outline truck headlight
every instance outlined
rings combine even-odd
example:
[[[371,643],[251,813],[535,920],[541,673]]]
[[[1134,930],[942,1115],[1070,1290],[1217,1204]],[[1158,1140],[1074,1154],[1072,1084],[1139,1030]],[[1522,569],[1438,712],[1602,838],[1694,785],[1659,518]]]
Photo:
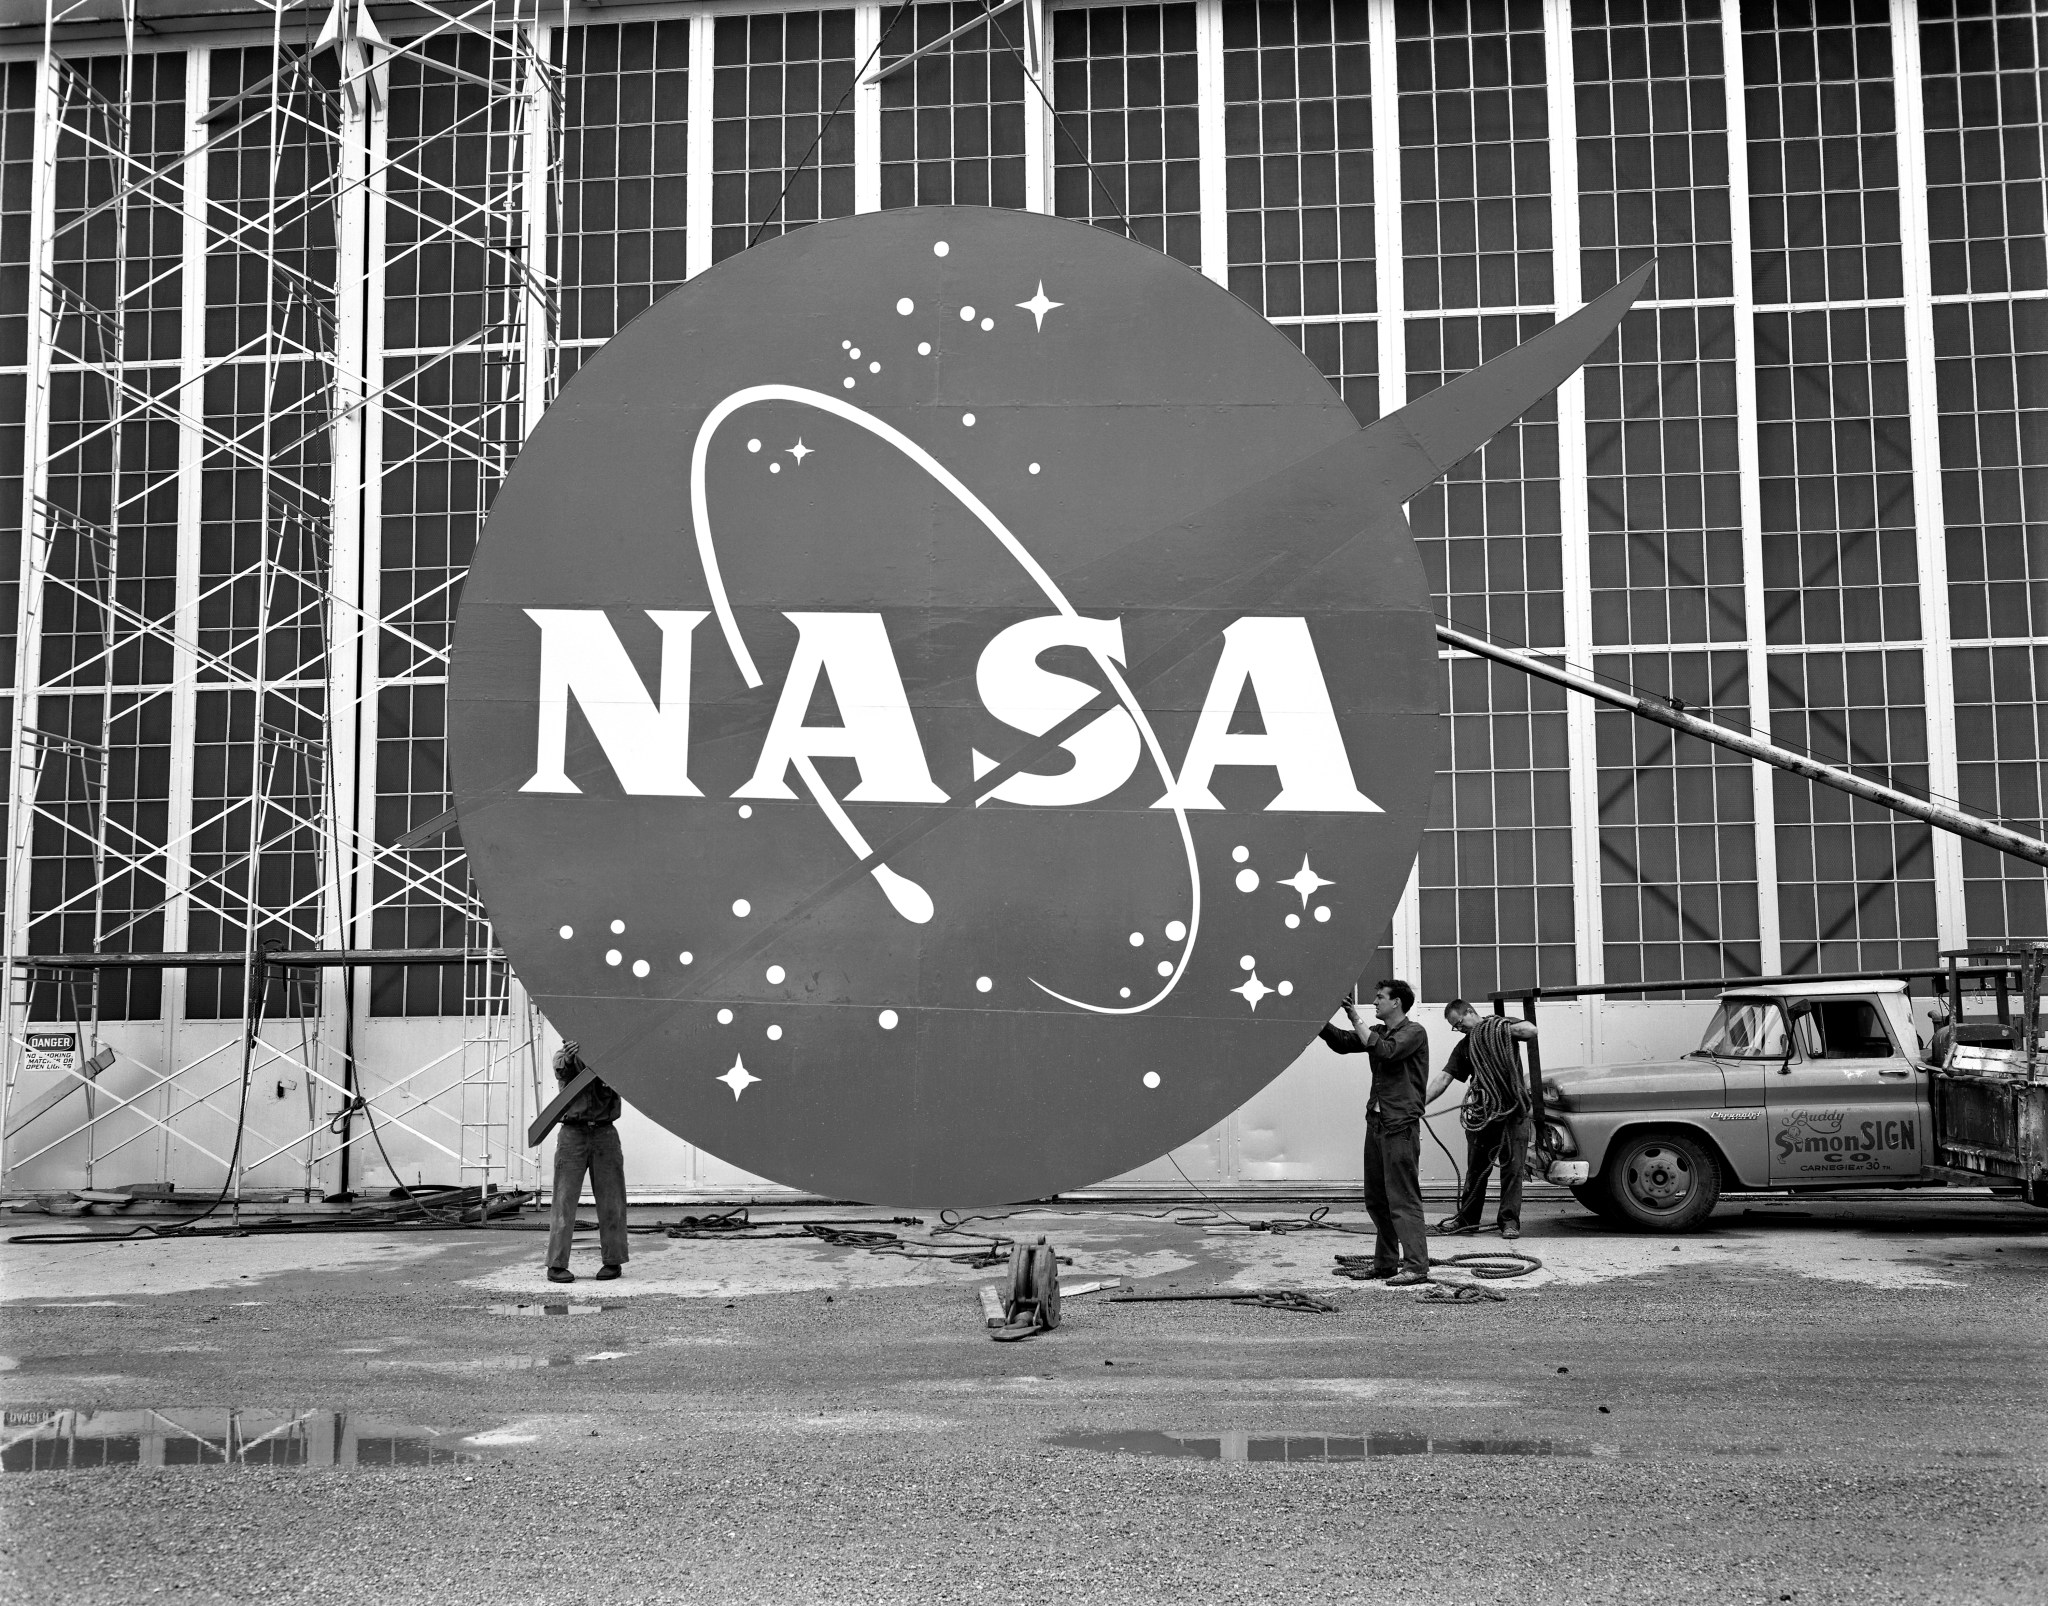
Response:
[[[1564,1104],[1564,1094],[1558,1086],[1546,1080],[1542,1083],[1541,1092],[1542,1103],[1549,1108],[1558,1108]]]
[[[1546,1146],[1551,1154],[1562,1157],[1574,1156],[1578,1151],[1575,1138],[1569,1127],[1560,1123],[1550,1122],[1545,1124]]]

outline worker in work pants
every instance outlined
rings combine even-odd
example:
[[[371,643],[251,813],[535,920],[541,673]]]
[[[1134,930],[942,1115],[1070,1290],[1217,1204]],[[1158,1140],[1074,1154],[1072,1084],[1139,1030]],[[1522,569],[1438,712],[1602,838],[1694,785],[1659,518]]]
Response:
[[[1379,1276],[1393,1275],[1397,1269],[1428,1278],[1429,1264],[1419,1175],[1420,1125],[1414,1118],[1390,1127],[1378,1113],[1369,1113],[1364,1146],[1364,1203],[1377,1233],[1372,1270]]]
[[[1476,1228],[1483,1216],[1490,1173],[1498,1162],[1501,1176],[1498,1222],[1504,1233],[1518,1236],[1525,1162],[1529,1139],[1529,1125],[1519,1114],[1467,1131],[1467,1164],[1453,1230]]]
[[[557,1127],[552,1210],[547,1262],[550,1274],[567,1271],[581,1192],[587,1170],[596,1202],[602,1266],[599,1277],[617,1277],[619,1269],[628,1259],[626,1185],[622,1144],[613,1121],[564,1121]]]

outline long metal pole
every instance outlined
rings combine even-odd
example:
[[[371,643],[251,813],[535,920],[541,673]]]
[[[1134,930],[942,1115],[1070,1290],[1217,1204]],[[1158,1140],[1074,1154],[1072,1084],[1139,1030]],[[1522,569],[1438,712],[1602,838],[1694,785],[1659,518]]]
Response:
[[[1967,813],[1918,798],[1776,744],[1724,727],[1665,700],[1620,690],[1530,652],[1500,646],[1440,623],[1435,636],[1444,644],[1502,664],[1596,700],[1911,817],[2033,864],[2048,867],[2048,843],[2010,830]]]

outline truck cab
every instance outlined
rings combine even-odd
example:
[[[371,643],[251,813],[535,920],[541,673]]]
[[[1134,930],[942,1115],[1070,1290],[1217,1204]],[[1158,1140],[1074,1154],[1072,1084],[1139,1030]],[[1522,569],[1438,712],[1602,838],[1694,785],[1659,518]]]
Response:
[[[1682,1231],[1706,1220],[1722,1192],[1911,1186],[1931,1180],[1930,1080],[1903,981],[1817,981],[1732,988],[1723,994],[1698,1048],[1677,1061],[1609,1067],[1587,1066],[1544,1073],[1538,1149],[1551,1158],[1547,1174],[1601,1216],[1636,1226]]]

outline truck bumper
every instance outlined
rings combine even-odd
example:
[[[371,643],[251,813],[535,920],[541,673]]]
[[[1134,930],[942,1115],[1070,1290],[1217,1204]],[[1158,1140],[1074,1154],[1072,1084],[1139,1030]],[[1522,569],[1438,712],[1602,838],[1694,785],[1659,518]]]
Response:
[[[1580,1160],[1560,1160],[1552,1163],[1546,1174],[1546,1181],[1562,1186],[1581,1186],[1588,1181],[1591,1169],[1588,1162]]]

